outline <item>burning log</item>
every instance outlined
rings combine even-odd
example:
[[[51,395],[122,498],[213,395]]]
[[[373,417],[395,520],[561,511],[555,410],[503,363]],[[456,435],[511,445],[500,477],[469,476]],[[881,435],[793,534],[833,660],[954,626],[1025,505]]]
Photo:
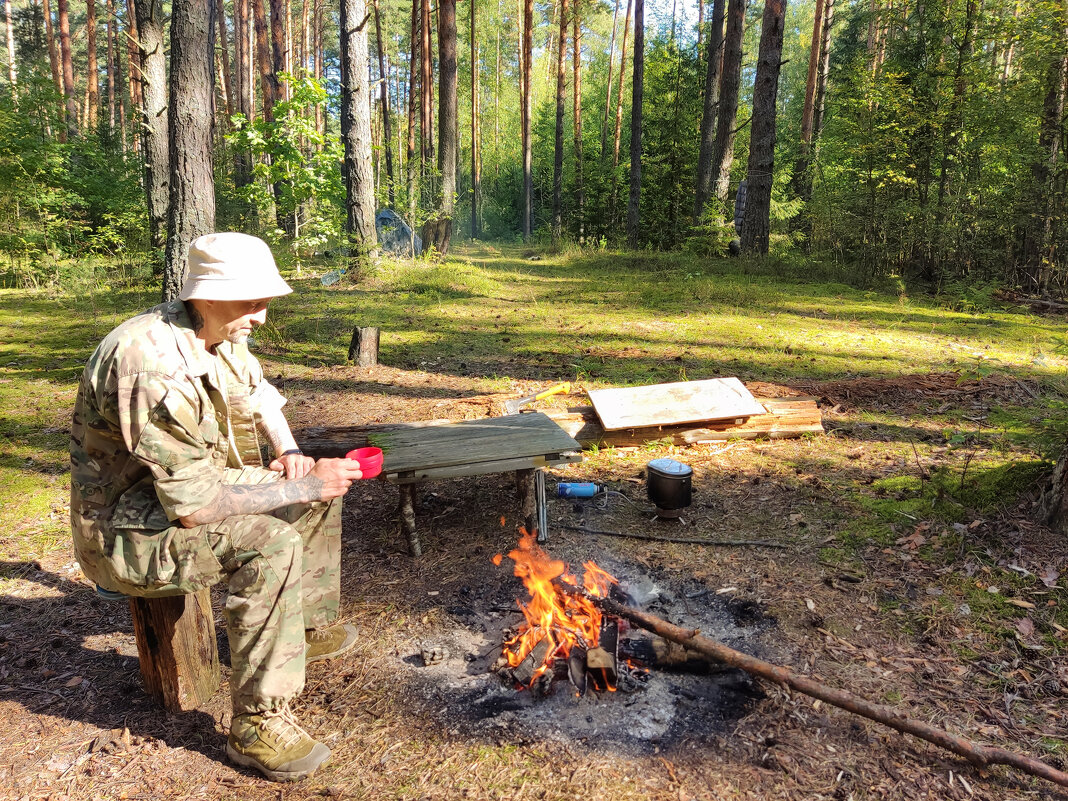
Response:
[[[618,665],[617,661],[618,641],[618,619],[605,617],[602,622],[597,646],[588,650],[586,657],[586,674],[595,691],[601,692],[614,690],[618,682]]]
[[[793,673],[787,669],[735,650],[715,640],[702,636],[695,630],[679,627],[655,616],[621,604],[606,597],[593,596],[572,585],[557,583],[563,592],[583,595],[603,612],[624,619],[637,626],[706,656],[851,712],[868,718],[901,732],[912,735],[955,753],[980,767],[995,764],[1008,765],[1029,774],[1068,788],[1068,775],[1034,758],[996,747],[984,746],[921,721],[906,716],[900,711],[888,706],[873,703],[845,691],[829,687],[813,679]]]

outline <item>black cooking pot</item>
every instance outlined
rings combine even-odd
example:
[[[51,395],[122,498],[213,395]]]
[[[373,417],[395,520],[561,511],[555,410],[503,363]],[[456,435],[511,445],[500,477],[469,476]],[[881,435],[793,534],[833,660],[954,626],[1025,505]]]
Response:
[[[688,507],[692,500],[692,467],[669,458],[660,458],[647,463],[647,490],[650,501],[660,510],[671,511]]]

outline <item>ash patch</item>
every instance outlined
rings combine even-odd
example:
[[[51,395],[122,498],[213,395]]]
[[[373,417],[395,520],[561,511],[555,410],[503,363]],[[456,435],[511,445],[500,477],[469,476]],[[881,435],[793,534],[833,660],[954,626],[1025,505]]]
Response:
[[[519,581],[509,575],[497,584],[483,583],[476,588],[462,588],[458,602],[445,608],[450,625],[424,638],[398,643],[396,673],[421,715],[430,718],[455,736],[473,736],[522,743],[547,740],[582,744],[598,750],[612,749],[631,754],[652,753],[683,740],[695,740],[725,732],[763,693],[745,672],[693,659],[674,665],[652,665],[640,680],[622,680],[616,692],[588,692],[581,697],[562,670],[554,681],[523,689],[493,671],[506,630],[523,621],[513,599],[527,595]],[[654,574],[650,569],[609,558],[597,563],[618,578],[625,601],[678,624],[699,629],[701,633],[747,653],[771,659],[768,635],[777,625],[751,599],[722,597],[699,581]],[[623,624],[620,630],[621,652],[652,655],[653,635]]]

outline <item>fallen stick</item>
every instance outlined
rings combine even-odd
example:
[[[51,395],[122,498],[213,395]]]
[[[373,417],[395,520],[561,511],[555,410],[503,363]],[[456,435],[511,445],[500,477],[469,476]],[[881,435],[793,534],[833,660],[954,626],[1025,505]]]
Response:
[[[705,539],[641,534],[610,531],[557,523],[555,527],[560,529],[571,530],[589,534],[673,543],[692,544],[712,546],[755,546],[788,549],[789,545],[767,541],[745,540],[711,540]]]
[[[912,735],[958,754],[979,767],[994,764],[1007,765],[1068,788],[1068,775],[1034,758],[996,747],[984,746],[921,721],[906,716],[900,711],[884,705],[873,703],[845,691],[829,687],[812,679],[792,673],[785,668],[735,650],[719,642],[700,635],[697,630],[682,628],[657,617],[606,598],[591,596],[579,588],[562,583],[556,583],[563,591],[573,594],[581,594],[605,612],[627,620],[637,626],[706,656],[851,712],[868,718],[901,732]]]

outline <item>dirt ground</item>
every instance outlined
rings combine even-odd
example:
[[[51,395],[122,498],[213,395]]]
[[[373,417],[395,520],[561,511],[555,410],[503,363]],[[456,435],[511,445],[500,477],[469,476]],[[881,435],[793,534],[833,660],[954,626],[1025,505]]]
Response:
[[[730,673],[651,678],[647,689],[578,698],[562,687],[545,699],[510,687],[488,671],[523,591],[506,560],[497,568],[491,558],[515,547],[518,506],[511,480],[501,474],[423,484],[417,498],[424,557],[409,558],[394,513],[396,489],[383,482],[361,482],[345,499],[342,615],[363,633],[355,653],[336,662],[312,665],[296,713],[333,751],[332,763],[306,782],[280,787],[227,764],[223,751],[229,711],[226,683],[201,710],[173,716],[160,711],[142,693],[128,608],[94,596],[62,542],[36,562],[7,566],[19,589],[0,598],[0,799],[334,798],[969,799],[1068,798],[1066,790],[1003,768],[977,769],[954,755],[775,685]],[[937,546],[943,531],[903,517],[894,542],[859,546],[849,559],[833,558],[841,529],[856,515],[843,484],[903,474],[914,457],[929,467],[953,456],[921,436],[907,442],[871,416],[883,414],[921,435],[925,414],[1034,402],[1035,387],[992,376],[979,385],[941,374],[786,386],[749,383],[757,396],[818,396],[828,434],[802,439],[587,451],[585,463],[549,470],[550,493],[558,480],[597,481],[615,492],[603,506],[550,497],[548,551],[575,567],[591,559],[623,580],[651,610],[802,673],[975,740],[1023,752],[1066,771],[1067,649],[1040,645],[1033,626],[1049,628],[1044,611],[1066,602],[1054,575],[1066,573],[1064,544],[1032,520],[1031,498],[965,527],[968,546],[949,559],[918,559],[918,543]],[[484,379],[377,367],[321,368],[286,383],[292,427],[484,417],[501,413],[504,401],[539,387],[514,380],[506,393]],[[969,611],[953,580],[981,583],[998,561],[1035,576],[1053,568],[1054,581],[1016,595],[1022,622],[1001,627]],[[653,519],[645,493],[645,464],[668,455],[694,468],[694,502],[678,521]],[[593,534],[587,531],[766,542],[776,546],[693,545]],[[538,406],[562,408],[582,401],[579,387]]]

